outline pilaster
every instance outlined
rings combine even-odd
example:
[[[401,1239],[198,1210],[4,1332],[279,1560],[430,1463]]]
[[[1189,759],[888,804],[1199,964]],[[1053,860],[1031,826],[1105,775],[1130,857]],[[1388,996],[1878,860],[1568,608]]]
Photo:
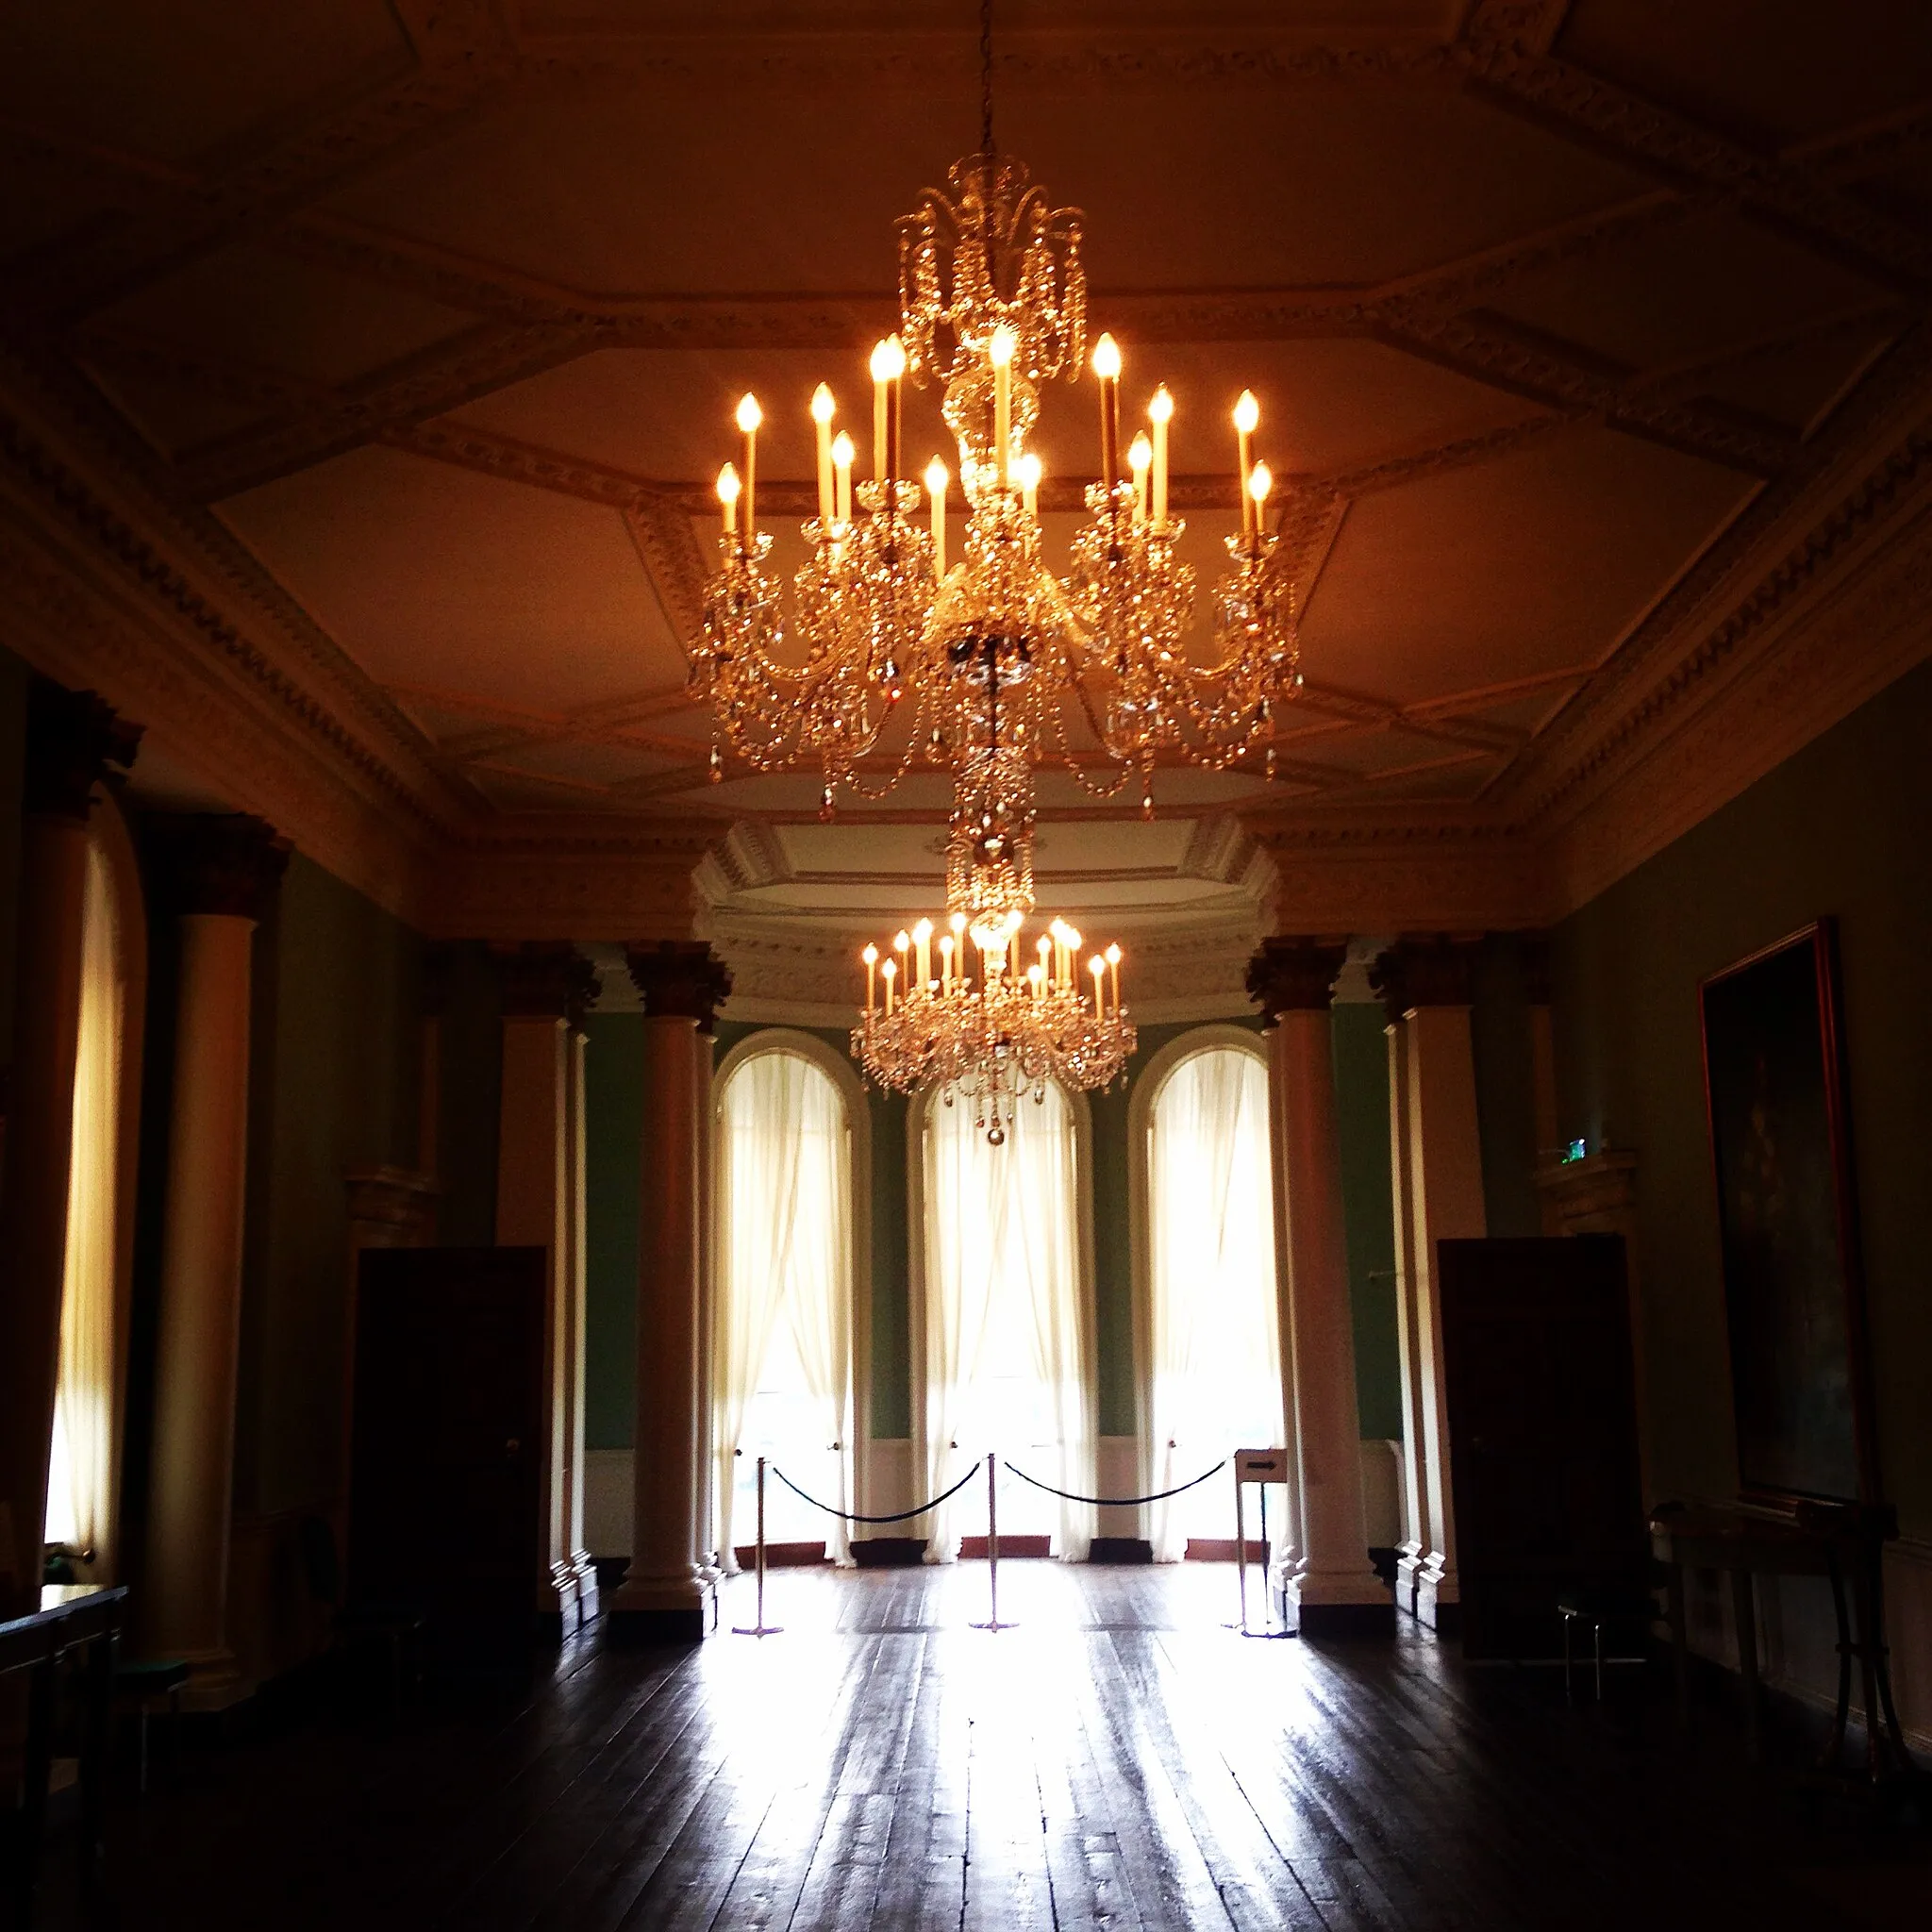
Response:
[[[1414,1306],[1413,1350],[1405,1380],[1405,1407],[1419,1424],[1422,1500],[1428,1525],[1428,1551],[1413,1573],[1415,1615],[1427,1625],[1445,1632],[1456,1627],[1459,1607],[1452,1468],[1436,1256],[1440,1240],[1484,1237],[1486,1223],[1471,1024],[1471,985],[1478,941],[1474,938],[1438,935],[1403,939],[1382,955],[1370,972],[1391,1017],[1399,1016],[1406,1034],[1410,1274]]]
[[[1360,1439],[1333,1065],[1332,987],[1346,957],[1346,943],[1300,937],[1268,939],[1249,965],[1247,986],[1268,1024],[1272,1135],[1276,1188],[1277,1269],[1281,1293],[1285,1407],[1293,1420],[1299,1550],[1286,1591],[1299,1605],[1299,1626],[1306,1637],[1393,1629],[1390,1595],[1368,1560],[1360,1476]]]
[[[503,1042],[495,1240],[500,1246],[538,1247],[545,1251],[544,1390],[537,1617],[557,1634],[582,1625],[597,1609],[594,1570],[577,1547],[582,1510],[581,1466],[582,1205],[576,1116],[580,1099],[580,1056],[575,1043],[583,1010],[598,997],[595,969],[567,943],[538,943],[498,953]]]
[[[182,1658],[194,1667],[186,1700],[196,1708],[218,1708],[247,1693],[226,1630],[247,1136],[253,934],[287,865],[288,848],[266,822],[241,814],[172,816],[152,822],[151,836],[165,901],[175,913],[180,948],[168,1169],[164,1197],[146,1557],[136,1626],[142,1654]]]

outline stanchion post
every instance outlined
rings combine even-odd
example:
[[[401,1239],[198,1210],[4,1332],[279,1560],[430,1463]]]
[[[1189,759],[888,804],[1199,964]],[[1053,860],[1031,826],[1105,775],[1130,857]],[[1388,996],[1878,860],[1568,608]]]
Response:
[[[734,1626],[734,1634],[746,1634],[760,1638],[773,1634],[780,1634],[782,1627],[766,1625],[764,1615],[764,1605],[767,1561],[766,1530],[766,1480],[767,1457],[761,1454],[758,1458],[756,1476],[756,1515],[757,1536],[755,1567],[757,1613],[755,1626]]]
[[[1236,1550],[1240,1596],[1240,1615],[1238,1626],[1243,1636],[1248,1634],[1248,1603],[1246,1591],[1246,1565],[1243,1489],[1240,1463],[1238,1457],[1234,1464]]]
[[[990,1619],[982,1624],[974,1624],[973,1627],[994,1631],[1013,1626],[1009,1624],[1002,1624],[998,1615],[997,1586],[998,1542],[997,1515],[997,1459],[995,1452],[989,1452],[987,1458],[988,1491],[988,1550],[990,1594]]]

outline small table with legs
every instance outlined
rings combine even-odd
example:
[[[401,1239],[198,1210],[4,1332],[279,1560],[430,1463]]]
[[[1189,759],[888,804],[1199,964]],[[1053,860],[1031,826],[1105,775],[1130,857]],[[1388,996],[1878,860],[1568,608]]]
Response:
[[[77,1586],[42,1587],[38,1610],[0,1622],[0,1675],[25,1674],[29,1683],[25,1788],[15,1870],[8,1885],[9,1902],[22,1926],[29,1924],[39,1853],[45,1822],[54,1741],[56,1674],[61,1659],[71,1652],[84,1652],[86,1698],[80,1761],[81,1816],[79,1844],[83,1887],[91,1887],[97,1875],[101,1852],[111,1706],[114,1646],[120,1633],[127,1591],[125,1586]]]
[[[1882,1581],[1882,1544],[1897,1534],[1895,1511],[1887,1506],[1805,1502],[1788,1512],[1746,1506],[1662,1505],[1650,1524],[1655,1555],[1668,1567],[1669,1618],[1674,1641],[1680,1717],[1688,1721],[1688,1660],[1684,1574],[1687,1567],[1724,1572],[1730,1580],[1750,1753],[1760,1756],[1760,1693],[1753,1578],[1757,1575],[1816,1575],[1828,1579],[1833,1599],[1839,1665],[1834,1719],[1824,1755],[1830,1766],[1840,1763],[1847,1724],[1853,1667],[1859,1667],[1866,1734],[1866,1776],[1874,1784],[1911,1769],[1892,1699],[1884,1633]]]

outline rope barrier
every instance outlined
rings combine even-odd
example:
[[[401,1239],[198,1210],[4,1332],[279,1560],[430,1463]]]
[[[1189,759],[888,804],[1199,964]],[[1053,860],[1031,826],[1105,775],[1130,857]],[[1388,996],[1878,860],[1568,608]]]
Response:
[[[875,1525],[903,1522],[925,1513],[946,1501],[984,1473],[982,1465],[975,1464],[955,1486],[926,1503],[906,1511],[884,1515],[863,1515],[841,1510],[826,1505],[799,1489],[782,1471],[774,1466],[770,1472],[805,1502],[825,1513],[850,1523]]]
[[[1172,1489],[1147,1495],[1131,1497],[1108,1497],[1081,1495],[1056,1488],[1027,1474],[1009,1462],[1005,1465],[1008,1473],[1039,1489],[1069,1501],[1104,1507],[1135,1507],[1167,1499],[1198,1486],[1226,1467],[1232,1457],[1224,1457],[1221,1462],[1188,1482]]]

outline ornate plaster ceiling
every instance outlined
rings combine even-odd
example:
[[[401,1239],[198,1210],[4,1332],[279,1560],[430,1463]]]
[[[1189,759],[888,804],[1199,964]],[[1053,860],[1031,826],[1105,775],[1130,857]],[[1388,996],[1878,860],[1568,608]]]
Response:
[[[716,816],[738,824],[708,889],[732,916],[847,921],[938,879],[936,782],[821,827],[810,776],[704,781],[708,728],[680,690],[732,400],[751,388],[767,406],[767,502],[791,544],[808,491],[808,395],[822,376],[861,415],[864,349],[891,318],[892,218],[976,140],[976,25],[969,1],[285,0],[285,5],[90,3],[11,12],[0,76],[0,307],[9,337],[82,378],[149,472],[300,608],[486,822]],[[1932,283],[1932,12],[1921,1],[1343,0],[1011,0],[998,8],[998,139],[1088,219],[1093,315],[1126,349],[1129,391],[1174,389],[1176,486],[1205,559],[1234,513],[1226,407],[1254,386],[1307,606],[1302,703],[1270,795],[1251,777],[1161,773],[1162,824],[1048,782],[1040,873],[1058,903],[1135,919],[1254,917],[1258,877],[1228,816],[1270,804],[1336,814],[1472,809],[1529,786],[1541,740],[1757,502],[1827,459],[1840,425],[1891,380]],[[1053,392],[1039,435],[1058,537],[1093,458],[1088,386]],[[942,446],[929,394],[908,422],[911,447]]]

